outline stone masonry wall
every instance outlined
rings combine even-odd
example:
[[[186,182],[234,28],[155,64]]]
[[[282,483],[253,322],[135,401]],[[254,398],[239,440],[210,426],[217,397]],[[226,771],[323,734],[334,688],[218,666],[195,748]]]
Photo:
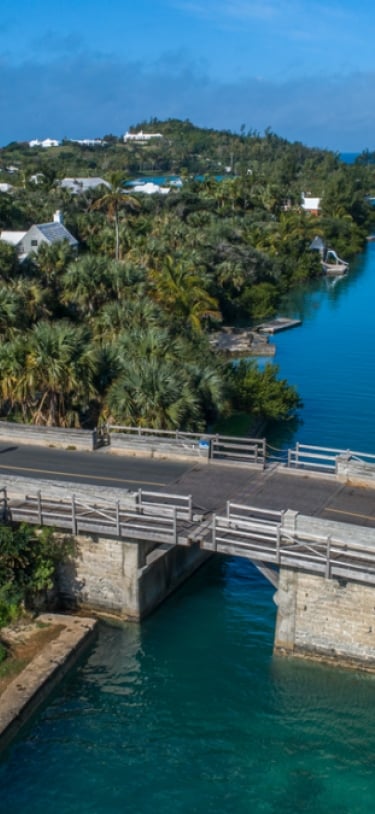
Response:
[[[275,598],[278,609],[275,639],[275,652],[280,652],[321,658],[356,665],[375,670],[375,592],[374,588],[358,584],[289,570],[281,567],[279,585]]]
[[[118,616],[122,618],[139,618],[138,597],[138,545],[114,539],[93,538],[80,536],[76,538],[76,556],[67,564],[60,567],[59,578],[59,591],[64,603],[69,607],[76,606]]]
[[[189,547],[173,546],[156,546],[150,542],[128,543],[122,540],[98,538],[80,536],[76,538],[76,553],[69,563],[60,566],[58,581],[59,595],[67,608],[77,607],[115,616],[121,619],[140,620],[149,613],[192,574],[211,555],[196,546]]]

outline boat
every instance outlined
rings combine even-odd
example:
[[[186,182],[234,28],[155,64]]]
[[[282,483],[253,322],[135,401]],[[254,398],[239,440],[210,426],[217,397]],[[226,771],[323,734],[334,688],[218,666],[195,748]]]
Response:
[[[347,273],[349,269],[349,265],[350,264],[338,257],[337,253],[333,249],[328,249],[322,262],[322,266],[324,271],[327,275],[342,275]],[[332,258],[332,262],[330,262],[330,258]]]

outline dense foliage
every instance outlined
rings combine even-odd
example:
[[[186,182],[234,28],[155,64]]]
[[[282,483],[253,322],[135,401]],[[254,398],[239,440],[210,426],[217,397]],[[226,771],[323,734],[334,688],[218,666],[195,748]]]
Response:
[[[57,540],[50,529],[37,530],[24,524],[17,528],[2,524],[0,528],[0,627],[14,620],[24,607],[32,609],[35,601],[40,594],[51,589],[53,585],[57,564],[64,559],[71,550],[71,540]]]
[[[276,313],[281,298],[293,285],[322,273],[318,253],[308,250],[313,237],[319,235],[345,259],[362,248],[374,218],[368,199],[375,185],[374,163],[365,156],[353,166],[346,166],[332,153],[286,142],[271,132],[234,134],[196,128],[189,122],[152,120],[135,127],[164,135],[145,144],[129,143],[108,135],[101,146],[84,146],[69,142],[48,150],[15,143],[0,150],[1,180],[13,185],[11,191],[0,193],[0,229],[25,230],[32,224],[50,221],[56,208],[64,210],[65,224],[81,243],[79,257],[75,257],[66,243],[40,247],[39,252],[21,264],[13,248],[0,241],[0,415],[28,421],[65,426],[94,425],[100,417],[118,422],[163,428],[202,429],[235,408],[270,417],[286,417],[298,407],[298,397],[278,380],[275,366],[259,377],[254,366],[239,367],[235,376],[229,375],[226,361],[211,352],[209,331],[222,323],[250,324]],[[176,173],[184,180],[181,187],[172,185],[169,194],[149,196],[123,188],[129,176]],[[59,186],[63,177],[100,176],[110,184],[75,195]],[[300,208],[301,192],[322,197],[321,216],[306,215]]]

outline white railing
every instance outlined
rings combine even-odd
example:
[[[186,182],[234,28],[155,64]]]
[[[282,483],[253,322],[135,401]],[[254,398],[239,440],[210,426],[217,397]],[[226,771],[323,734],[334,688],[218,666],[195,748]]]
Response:
[[[266,455],[266,440],[262,438],[253,438],[230,436],[208,433],[197,433],[163,430],[157,430],[149,428],[124,426],[120,425],[107,425],[107,431],[110,437],[116,435],[126,440],[127,437],[140,445],[146,445],[150,443],[168,444],[176,448],[204,453],[206,457],[219,461],[235,461],[239,463],[249,463],[264,466]]]
[[[123,506],[119,500],[108,500],[101,498],[96,502],[75,495],[62,499],[57,499],[44,494],[40,491],[13,502],[7,499],[6,490],[3,489],[4,520],[6,515],[14,522],[24,522],[36,525],[62,529],[74,535],[85,534],[99,534],[140,541],[151,541],[173,545],[177,544],[178,525],[182,523],[184,527],[193,520],[192,499],[190,495],[183,496],[163,493],[146,492],[140,489],[134,496],[134,507],[129,507],[129,503]]]
[[[336,448],[324,447],[302,444],[297,442],[295,448],[288,450],[288,468],[311,469],[336,473],[337,469],[337,459],[340,458],[375,464],[375,455],[373,454]]]
[[[342,539],[333,535],[325,535],[300,531],[291,532],[283,529],[282,522],[277,522],[277,513],[271,510],[258,509],[233,503],[226,515],[214,515],[207,534],[200,544],[202,548],[224,554],[244,557],[253,561],[276,566],[287,566],[319,574],[328,579],[332,577],[353,580],[361,583],[375,585],[375,548],[371,539],[366,543]]]

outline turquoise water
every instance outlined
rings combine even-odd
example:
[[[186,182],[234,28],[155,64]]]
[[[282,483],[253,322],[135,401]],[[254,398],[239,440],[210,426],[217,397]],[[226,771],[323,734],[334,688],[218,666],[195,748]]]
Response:
[[[167,812],[193,814],[373,814],[375,795],[375,676],[272,657],[275,614],[272,589],[249,562],[218,557],[208,564],[141,626],[132,623],[119,627],[103,626],[89,655],[64,682],[0,763],[0,811],[12,814],[131,814],[163,814]],[[297,430],[300,440],[319,441],[375,450],[372,429],[375,382],[373,358],[375,321],[372,315],[375,283],[375,245],[346,278],[327,290],[324,282],[294,296],[287,307],[303,317],[303,327],[277,336],[277,358],[282,375],[295,381],[305,401],[304,422]]]
[[[325,279],[297,291],[284,303],[283,314],[302,319],[302,326],[272,337],[277,349],[275,360],[280,369],[280,375],[296,386],[304,404],[300,424],[287,426],[281,435],[279,431],[270,436],[270,442],[292,445],[297,440],[302,443],[375,453],[374,409],[375,403],[375,322],[374,313],[375,291],[375,243],[370,243],[365,255],[352,263],[348,275],[333,282]]]

